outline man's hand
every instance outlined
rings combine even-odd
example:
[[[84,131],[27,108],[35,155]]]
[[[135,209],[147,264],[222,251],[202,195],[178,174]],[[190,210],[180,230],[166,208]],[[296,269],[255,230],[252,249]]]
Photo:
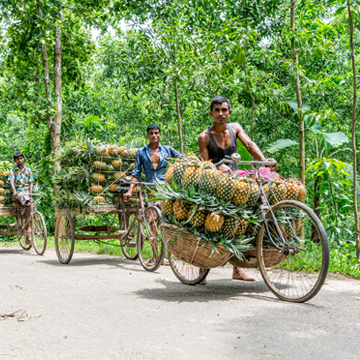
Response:
[[[123,197],[124,201],[127,202],[132,195],[132,191],[129,191],[125,193],[124,192]]]
[[[17,193],[15,192],[13,192],[12,197],[15,198],[17,197]]]
[[[229,166],[228,166],[224,164],[222,164],[222,165],[218,167],[218,170],[225,173],[232,173],[232,171]]]
[[[268,158],[264,160],[267,161],[273,161],[277,164],[273,165],[266,165],[266,167],[269,167],[271,171],[275,171],[278,167],[279,166],[275,159],[273,158]]]

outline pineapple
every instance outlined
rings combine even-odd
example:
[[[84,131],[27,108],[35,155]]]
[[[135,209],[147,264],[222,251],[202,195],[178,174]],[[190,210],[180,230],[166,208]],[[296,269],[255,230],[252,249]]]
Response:
[[[93,175],[93,179],[97,182],[103,182],[105,180],[105,176],[102,174],[98,173],[94,173]]]
[[[189,167],[187,167],[184,173],[183,182],[184,191],[185,190],[187,190],[192,186],[197,190],[199,184],[199,180],[201,172],[201,168],[200,163],[198,160],[193,160],[188,163]]]
[[[5,199],[5,197],[4,196],[0,196],[0,201],[4,201]]]
[[[103,191],[103,187],[100,185],[93,185],[90,187],[90,191],[94,193],[99,193]]]
[[[105,198],[102,196],[98,196],[94,197],[94,202],[98,204],[102,204],[105,203]]]
[[[4,188],[0,188],[0,194],[4,194],[5,193],[5,189]]]
[[[222,233],[223,237],[227,239],[231,239],[235,237],[236,231],[239,225],[240,225],[240,221],[234,216],[229,216],[227,217],[226,217],[223,225],[221,231],[222,229]]]
[[[110,191],[113,192],[117,192],[116,187],[118,187],[118,185],[116,184],[111,184],[109,187]]]
[[[203,193],[208,194],[214,195],[219,184],[221,174],[211,162],[208,161],[204,163],[199,180],[199,191]]]
[[[128,153],[128,149],[124,146],[120,146],[118,149],[119,154],[123,157],[127,157]]]
[[[164,216],[168,216],[173,213],[172,212],[173,202],[175,201],[169,200],[164,200],[161,207],[161,210]]]
[[[123,179],[126,177],[126,173],[124,172],[116,172],[114,175],[114,179],[116,180]]]
[[[134,159],[135,159],[137,154],[137,149],[133,148],[129,149],[128,150],[128,157]]]
[[[296,236],[295,229],[295,224],[291,221],[290,221],[285,224],[279,224],[279,227],[283,235],[285,235],[288,239],[292,238]]]
[[[225,220],[224,216],[217,212],[211,212],[206,216],[205,223],[205,229],[209,232],[219,232],[221,229],[223,225]]]
[[[207,213],[207,211],[205,210],[197,210],[190,220],[189,219],[189,224],[193,226],[194,227],[200,227],[204,226],[205,220]]]
[[[175,200],[173,204],[173,212],[177,220],[184,220],[188,218],[189,208],[190,210],[190,204],[179,200]]]
[[[238,217],[239,223],[235,233],[236,236],[239,236],[243,235],[246,231],[248,227],[249,223],[242,218],[243,217]]]
[[[4,181],[0,180],[0,186],[4,185]]]
[[[104,170],[107,168],[107,164],[104,162],[98,161],[94,161],[94,164],[93,162],[92,166],[97,169]]]
[[[188,167],[187,162],[185,162],[182,158],[181,160],[177,160],[174,165],[173,174],[173,178],[175,183],[179,185],[182,185],[183,178],[187,167]]]
[[[140,201],[140,199],[136,198],[130,198],[129,201],[131,203],[139,203]]]
[[[120,168],[122,164],[122,161],[120,159],[116,159],[112,161],[112,164],[113,168],[118,169],[116,168]]]
[[[250,194],[247,202],[247,206],[252,207],[256,206],[257,203],[260,195],[260,188],[258,184],[255,180],[249,180],[250,184]]]
[[[131,163],[130,162],[129,169],[130,171],[134,169],[135,167],[135,162]]]
[[[0,207],[5,207],[5,205],[4,204],[0,204]]]
[[[268,184],[266,183],[262,185],[262,187],[264,191],[266,197],[269,198],[270,193],[270,189]]]
[[[299,189],[299,193],[298,198],[297,200],[303,203],[305,203],[306,193],[306,188],[304,184],[301,183],[298,185]]]
[[[95,150],[96,154],[100,156],[108,156],[109,154],[108,148],[104,145],[100,145],[95,148]]]
[[[110,154],[111,155],[115,155],[119,154],[119,151],[117,146],[115,145],[109,145],[108,148],[107,148]]]
[[[290,180],[285,183],[286,189],[286,200],[297,200],[299,196],[299,188],[297,184],[292,180]]]
[[[222,174],[218,185],[216,189],[216,196],[217,198],[222,199],[226,201],[231,200],[234,195],[236,188],[235,181],[231,178],[228,176],[224,174]]]
[[[172,174],[173,176],[174,165],[171,165],[168,169],[165,176],[165,182],[170,184],[171,182]]]
[[[136,186],[134,187],[132,192],[135,193],[139,193],[140,191],[140,187],[138,186]]]
[[[120,196],[118,195],[117,194],[114,198],[115,203],[119,203],[120,201]]]
[[[286,193],[287,191],[285,183],[281,181],[273,181],[270,188],[273,195],[271,202],[271,205],[275,205],[278,202],[282,201],[286,199]]]
[[[231,200],[235,205],[241,205],[246,204],[250,195],[250,187],[249,183],[241,179],[239,180],[235,180],[235,192]]]

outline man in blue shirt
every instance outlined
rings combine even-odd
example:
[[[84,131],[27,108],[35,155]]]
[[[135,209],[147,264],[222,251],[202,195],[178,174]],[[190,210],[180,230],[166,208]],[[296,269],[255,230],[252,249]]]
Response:
[[[147,128],[147,137],[150,143],[137,151],[135,166],[132,175],[132,182],[137,182],[140,177],[142,169],[145,171],[146,182],[165,184],[165,175],[169,164],[168,159],[171,158],[181,158],[183,155],[170,146],[162,145],[160,144],[161,130],[158,125],[149,125]],[[131,196],[135,184],[130,184],[129,190],[124,195],[124,200],[127,201]]]

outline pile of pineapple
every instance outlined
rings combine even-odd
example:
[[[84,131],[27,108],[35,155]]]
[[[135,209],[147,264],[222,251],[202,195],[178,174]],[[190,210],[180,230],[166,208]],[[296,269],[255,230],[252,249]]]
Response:
[[[0,161],[0,207],[11,206],[11,193],[10,184],[8,180],[12,166],[11,162],[5,161]]]
[[[287,199],[305,202],[306,190],[305,186],[295,180],[284,181],[278,180],[269,182],[261,179],[255,179],[247,177],[240,177],[236,174],[221,173],[211,161],[201,161],[194,155],[187,155],[183,159],[179,159],[168,168],[165,179],[166,185],[162,188],[157,186],[157,197],[163,199],[162,210],[165,221],[171,223],[182,226],[194,232],[212,236],[216,235],[224,239],[234,239],[245,234],[249,228],[249,224],[254,217],[254,211],[258,204],[260,196],[260,187],[258,181],[262,183],[265,194],[272,205]]]
[[[92,177],[92,183],[89,188],[90,193],[94,194],[93,202],[96,204],[105,204],[109,195],[109,191],[112,193],[116,193],[116,187],[119,186],[120,180],[131,174],[131,173],[135,166],[134,160],[136,157],[137,149],[133,148],[128,148],[124,146],[98,144],[95,149],[95,152],[98,157],[91,165],[94,170]],[[117,203],[119,200],[118,196],[113,196],[113,202]]]
[[[56,200],[58,207],[72,209],[97,204],[114,204],[118,202],[116,187],[121,184],[120,180],[131,174],[135,166],[135,161],[137,149],[111,144],[109,145],[101,143],[97,140],[86,140],[74,140],[64,145],[57,155],[57,158],[60,162],[61,168],[61,172],[55,175],[53,180],[59,191]]]

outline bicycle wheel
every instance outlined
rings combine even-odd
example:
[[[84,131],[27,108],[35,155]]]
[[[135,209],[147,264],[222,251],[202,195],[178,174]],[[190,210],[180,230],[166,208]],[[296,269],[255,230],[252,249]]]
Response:
[[[145,270],[152,272],[157,270],[164,261],[165,251],[165,247],[163,242],[161,238],[160,228],[159,230],[161,212],[156,206],[151,206],[146,208],[144,212],[144,219],[141,225],[140,231],[138,232],[137,245],[139,255],[139,259],[141,264]]]
[[[61,210],[58,214],[56,219],[55,230],[55,248],[57,256],[59,260],[62,264],[67,264],[70,262],[73,255],[75,242],[75,230],[73,222],[70,213],[66,210]]]
[[[47,245],[47,231],[45,222],[43,217],[41,213],[37,211],[35,211],[32,215],[31,227],[32,233],[32,239],[33,245],[35,250],[38,255],[42,255],[45,253]]]
[[[128,259],[132,260],[136,260],[138,257],[137,240],[137,236],[139,229],[139,221],[137,217],[137,214],[131,214],[126,217],[127,227],[128,231],[132,226],[131,232],[130,230],[121,240],[120,238],[120,243],[124,256]]]
[[[257,241],[257,259],[263,279],[270,290],[278,297],[283,300],[293,302],[304,302],[309,300],[317,294],[325,281],[329,264],[329,248],[326,234],[321,222],[314,212],[306,205],[297,201],[282,201],[272,207],[276,221],[271,216],[270,210],[266,215],[266,223],[273,241],[283,250],[279,251],[270,241],[264,222],[259,231]],[[288,245],[284,245],[280,233]]]
[[[26,221],[24,215],[23,215],[19,212],[16,219],[17,219],[17,235],[19,242],[21,246],[24,250],[28,250],[33,246],[31,245],[26,243],[26,232],[24,228],[25,226]]]
[[[206,277],[211,269],[203,269],[190,264],[185,262],[168,252],[168,256],[171,267],[176,277],[183,283],[187,285],[195,285],[201,283]]]

